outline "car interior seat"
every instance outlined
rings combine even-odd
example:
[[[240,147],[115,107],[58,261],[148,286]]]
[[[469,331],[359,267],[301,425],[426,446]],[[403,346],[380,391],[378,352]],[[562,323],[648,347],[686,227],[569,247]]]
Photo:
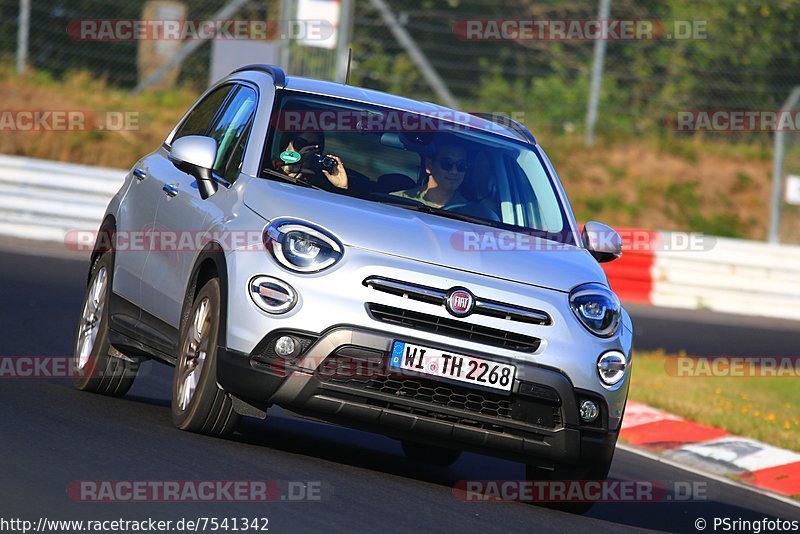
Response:
[[[477,152],[471,160],[471,164],[465,175],[464,181],[460,188],[460,192],[466,199],[472,203],[478,204],[495,215],[494,219],[499,220],[499,202],[497,196],[497,188],[496,183],[492,174],[491,167],[489,160],[485,153],[481,152]]]
[[[377,181],[377,191],[383,193],[391,193],[414,188],[417,184],[412,178],[400,173],[388,173],[380,176]]]

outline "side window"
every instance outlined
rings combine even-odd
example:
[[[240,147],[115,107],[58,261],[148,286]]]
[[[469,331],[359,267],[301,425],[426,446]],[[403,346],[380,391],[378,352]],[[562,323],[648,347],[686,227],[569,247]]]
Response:
[[[519,192],[519,201],[526,213],[526,225],[548,232],[557,233],[564,230],[563,218],[557,196],[549,181],[544,167],[531,149],[520,152],[513,167],[513,173],[521,175],[514,180],[520,185]]]
[[[213,168],[214,172],[230,181],[236,180],[242,160],[251,118],[254,113],[256,102],[256,92],[249,87],[241,86],[229,101],[224,111],[217,119],[208,135],[217,141],[217,154]]]
[[[211,93],[202,100],[188,116],[178,130],[173,138],[173,141],[179,138],[190,135],[206,135],[213,120],[219,110],[235,86],[229,84],[219,88]]]

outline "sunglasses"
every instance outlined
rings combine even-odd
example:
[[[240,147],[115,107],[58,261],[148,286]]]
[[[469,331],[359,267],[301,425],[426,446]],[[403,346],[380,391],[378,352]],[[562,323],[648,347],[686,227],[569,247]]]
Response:
[[[449,171],[455,166],[458,172],[465,172],[469,166],[467,161],[462,159],[457,161],[447,157],[437,160],[440,167],[445,171]]]
[[[315,146],[313,145],[319,146],[321,151],[321,143],[317,140],[310,140],[300,137],[293,139],[292,144],[295,150],[299,151],[309,146]]]

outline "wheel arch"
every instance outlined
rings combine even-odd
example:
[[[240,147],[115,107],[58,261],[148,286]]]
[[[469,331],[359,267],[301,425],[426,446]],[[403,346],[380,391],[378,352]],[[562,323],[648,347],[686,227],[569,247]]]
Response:
[[[228,297],[228,276],[227,261],[222,246],[217,242],[213,241],[208,243],[198,255],[187,285],[182,310],[180,328],[179,332],[181,332],[190,312],[193,301],[206,282],[213,278],[217,278],[220,286],[220,319],[218,341],[219,346],[226,346],[227,313]]]
[[[110,251],[112,254],[112,267],[114,264],[113,260],[114,248],[114,234],[117,228],[117,224],[115,216],[109,213],[104,218],[99,228],[92,251],[90,258],[89,269],[87,276],[87,286],[91,277],[91,268],[99,256]]]

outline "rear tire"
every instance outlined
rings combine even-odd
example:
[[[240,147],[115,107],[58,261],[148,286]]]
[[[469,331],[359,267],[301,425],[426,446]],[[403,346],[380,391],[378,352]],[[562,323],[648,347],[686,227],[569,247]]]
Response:
[[[106,252],[97,257],[91,267],[89,281],[76,337],[73,362],[75,374],[73,384],[79,390],[93,392],[113,396],[122,396],[130,389],[138,372],[139,362],[129,358],[112,347],[109,340],[108,324],[109,320],[109,303],[112,284],[113,268],[112,253]]]
[[[408,458],[419,462],[442,467],[448,467],[455,463],[461,455],[461,451],[437,446],[426,445],[411,441],[403,440],[401,443],[403,451]]]
[[[234,411],[232,401],[228,394],[218,386],[216,379],[217,375],[217,348],[221,308],[221,295],[219,281],[211,278],[202,288],[194,300],[181,331],[178,357],[173,378],[172,409],[172,417],[174,425],[183,430],[214,436],[224,436],[233,433],[241,417]]]

